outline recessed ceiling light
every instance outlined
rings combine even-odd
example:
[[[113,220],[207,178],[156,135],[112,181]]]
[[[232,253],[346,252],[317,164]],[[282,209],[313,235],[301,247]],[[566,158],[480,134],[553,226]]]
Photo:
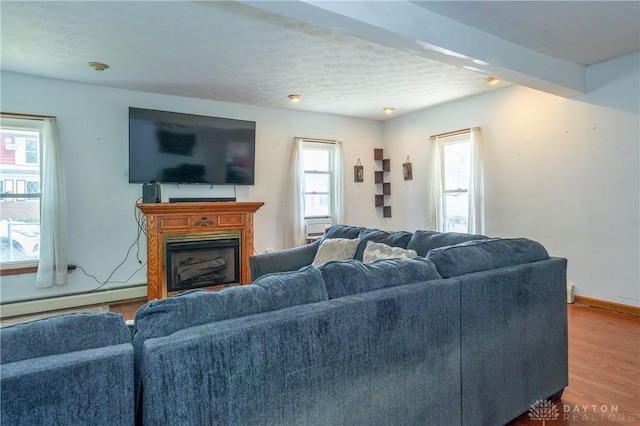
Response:
[[[390,114],[394,112],[395,110],[395,108],[391,107],[386,107],[382,109],[384,110],[383,111],[388,114]]]
[[[500,80],[498,78],[494,77],[489,77],[485,79],[490,85],[494,85],[500,82]]]
[[[292,95],[288,95],[289,100],[292,102],[296,103],[301,101],[302,96],[298,94],[290,94]]]
[[[89,62],[88,65],[92,68],[97,71],[103,71],[110,68],[111,67],[107,64],[99,62]]]

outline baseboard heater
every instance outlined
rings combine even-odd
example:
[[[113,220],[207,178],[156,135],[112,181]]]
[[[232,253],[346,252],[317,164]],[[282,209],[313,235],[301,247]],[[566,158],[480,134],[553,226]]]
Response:
[[[16,316],[27,315],[59,310],[70,309],[86,306],[112,303],[132,299],[146,297],[147,293],[147,285],[137,285],[129,287],[112,289],[93,292],[68,295],[63,296],[3,303],[1,306],[0,315],[2,319]]]

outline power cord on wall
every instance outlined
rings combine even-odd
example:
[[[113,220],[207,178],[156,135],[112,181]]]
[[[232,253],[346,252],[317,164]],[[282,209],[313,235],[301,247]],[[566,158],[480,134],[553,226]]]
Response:
[[[143,233],[146,237],[146,217],[137,209],[136,205],[143,197],[139,197],[134,205],[134,217],[138,226],[136,238],[132,244],[129,247],[123,260],[115,267],[104,281],[99,280],[96,276],[89,273],[80,265],[72,265],[78,269],[86,276],[95,280],[99,285],[99,286],[87,292],[89,293],[96,292],[109,283],[120,284],[125,284],[140,270],[147,264],[140,259],[140,237]],[[111,279],[116,272],[126,263],[134,246],[137,248],[136,253],[136,258],[140,266],[124,281],[111,281]]]

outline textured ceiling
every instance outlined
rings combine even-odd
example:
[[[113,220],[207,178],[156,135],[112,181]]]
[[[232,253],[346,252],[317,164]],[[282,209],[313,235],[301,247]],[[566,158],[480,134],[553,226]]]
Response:
[[[4,2],[0,3],[1,29],[1,66],[3,70],[65,80],[150,92],[272,107],[288,108],[381,120],[387,118],[381,108],[388,106],[396,107],[396,116],[426,107],[505,86],[510,83],[488,86],[485,75],[351,35],[344,31],[313,25],[235,2],[134,1],[128,2],[47,2]],[[532,24],[511,26],[514,16],[531,18],[536,5],[527,4],[520,13],[510,5],[498,12],[494,3],[474,2],[466,7],[448,4],[457,2],[430,2],[421,5],[443,15],[477,23],[476,27],[487,32],[491,31],[546,54],[562,56],[574,51],[569,60],[580,63],[605,59],[638,49],[639,41],[618,45],[617,38],[590,49],[572,49],[581,41],[570,39],[565,47],[535,24],[547,20],[548,16],[532,19]],[[571,23],[553,18],[553,28],[561,27],[560,35],[570,35]],[[87,66],[89,61],[107,62],[112,68],[98,73]],[[600,19],[609,24],[608,31],[598,29],[599,33],[616,33],[611,29],[619,27],[606,20],[607,12],[600,11]],[[293,93],[303,94],[303,101],[292,105],[286,96]],[[622,12],[609,15],[618,18],[630,14],[627,7]]]

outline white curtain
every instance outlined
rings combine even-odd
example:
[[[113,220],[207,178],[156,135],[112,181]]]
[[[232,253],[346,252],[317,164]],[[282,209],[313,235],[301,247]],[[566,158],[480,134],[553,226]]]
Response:
[[[344,172],[343,149],[342,141],[337,141],[334,146],[334,177],[335,181],[334,190],[334,199],[332,215],[335,224],[340,224],[344,223]]]
[[[285,213],[285,241],[286,247],[294,247],[306,244],[305,219],[304,168],[303,161],[303,146],[305,142],[313,145],[314,140],[306,140],[302,138],[294,138],[290,161],[287,197]],[[343,149],[342,142],[331,143],[333,160],[333,174],[334,178],[332,208],[330,212],[335,224],[344,222],[344,172]],[[321,142],[327,148],[326,142]]]
[[[305,227],[304,216],[305,208],[304,185],[304,173],[302,153],[303,138],[294,138],[293,143],[290,160],[289,175],[289,187],[287,191],[287,199],[284,218],[285,220],[285,247],[294,247],[306,244],[305,235]]]
[[[485,231],[484,214],[484,186],[483,167],[482,144],[481,136],[479,127],[475,127],[471,129],[470,136],[471,164],[470,171],[469,196],[468,233],[475,234],[483,234]]]
[[[428,204],[426,229],[444,232],[443,190],[441,168],[441,145],[438,138],[432,138],[430,142],[429,159],[430,157],[430,183],[428,187]]]
[[[67,215],[66,190],[63,165],[61,160],[59,139],[55,119],[47,118],[43,122],[42,163],[40,238],[40,256],[36,279],[36,287],[49,287],[53,285],[64,285],[67,281]]]

